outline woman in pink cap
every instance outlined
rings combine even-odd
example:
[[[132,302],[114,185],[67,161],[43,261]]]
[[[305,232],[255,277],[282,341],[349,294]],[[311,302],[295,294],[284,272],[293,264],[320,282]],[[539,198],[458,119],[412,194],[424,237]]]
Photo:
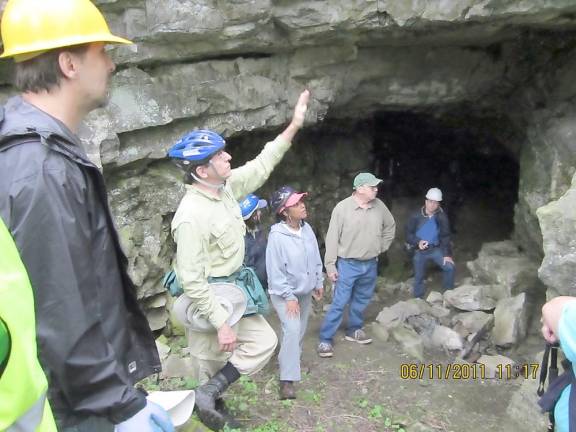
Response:
[[[272,195],[271,206],[279,222],[271,227],[266,253],[266,265],[270,298],[282,324],[282,340],[279,354],[280,374],[280,399],[292,399],[296,397],[293,382],[301,380],[300,362],[303,337],[306,331],[313,294],[319,300],[323,294],[323,282],[322,263],[316,237],[309,224],[304,221],[308,217],[303,199],[308,193],[301,193],[288,186],[284,186]]]

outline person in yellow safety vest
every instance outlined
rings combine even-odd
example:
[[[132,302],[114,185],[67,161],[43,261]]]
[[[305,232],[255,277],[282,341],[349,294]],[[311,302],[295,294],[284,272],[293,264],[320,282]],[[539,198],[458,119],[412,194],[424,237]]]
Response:
[[[46,399],[47,380],[37,358],[36,336],[33,292],[25,269],[12,238],[4,224],[0,219],[0,431],[56,432],[56,427],[49,404]]]
[[[49,384],[48,397],[59,432],[174,432],[174,427],[165,409],[149,400],[135,385],[140,380],[162,370],[153,334],[137,299],[135,287],[127,272],[127,259],[122,250],[109,208],[105,183],[102,173],[88,157],[78,134],[82,122],[89,112],[105,105],[108,100],[108,85],[115,66],[106,49],[107,43],[128,44],[132,43],[111,33],[104,17],[90,0],[9,0],[3,12],[0,28],[4,51],[0,57],[15,59],[15,84],[21,94],[10,99],[0,109],[0,216],[11,233],[33,288],[39,359]]]

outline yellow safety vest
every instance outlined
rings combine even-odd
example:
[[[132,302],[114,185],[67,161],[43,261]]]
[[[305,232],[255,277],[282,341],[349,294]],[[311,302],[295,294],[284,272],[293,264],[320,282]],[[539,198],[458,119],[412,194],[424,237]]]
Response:
[[[33,291],[26,271],[13,240],[4,223],[0,219],[0,317],[4,322],[10,334],[11,346],[9,357],[4,370],[0,376],[0,431],[51,432],[57,431],[46,393],[48,386],[46,378],[37,358],[34,304]]]

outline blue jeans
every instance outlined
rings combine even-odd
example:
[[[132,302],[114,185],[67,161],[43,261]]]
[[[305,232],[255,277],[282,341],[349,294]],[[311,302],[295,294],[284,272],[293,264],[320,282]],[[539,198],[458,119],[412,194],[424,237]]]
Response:
[[[347,304],[349,304],[349,314],[346,334],[351,335],[357,330],[363,328],[363,314],[371,299],[375,289],[377,273],[377,258],[365,260],[338,258],[337,263],[338,278],[335,287],[334,297],[330,308],[323,321],[320,332],[320,341],[331,343],[333,338],[341,323],[344,309]]]
[[[450,263],[443,264],[444,256],[440,247],[434,247],[426,250],[418,250],[414,253],[413,262],[415,274],[413,292],[414,297],[421,298],[424,296],[425,292],[424,282],[426,266],[427,262],[431,260],[443,270],[443,289],[448,290],[454,288],[454,265]]]

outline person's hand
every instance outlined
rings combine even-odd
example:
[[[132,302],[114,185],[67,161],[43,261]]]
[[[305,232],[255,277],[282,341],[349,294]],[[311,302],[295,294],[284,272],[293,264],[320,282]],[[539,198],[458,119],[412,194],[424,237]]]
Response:
[[[115,432],[175,432],[175,429],[171,420],[167,412],[159,405],[148,400],[146,406],[130,418],[115,426]]]
[[[225,322],[218,330],[218,340],[221,351],[226,352],[232,352],[236,347],[237,338],[235,333],[231,327]]]
[[[453,265],[455,265],[454,262],[454,261],[452,257],[444,257],[443,260],[443,265],[447,265],[445,264],[449,263]]]
[[[316,301],[320,301],[323,297],[324,287],[322,286],[320,287],[319,287],[314,290],[312,295],[313,297]]]
[[[328,273],[328,277],[331,281],[331,282],[335,283],[337,281],[338,277],[339,276],[337,271],[333,271],[335,272]]]
[[[418,248],[421,250],[424,250],[428,248],[428,241],[424,240],[420,240],[418,244]]]
[[[308,90],[304,90],[300,95],[298,100],[295,106],[294,113],[292,119],[291,124],[298,129],[299,129],[303,126],[306,113],[307,109],[308,102],[310,97],[310,93]]]
[[[291,318],[297,318],[299,315],[300,310],[298,300],[287,300],[286,303],[286,312],[288,317]]]

